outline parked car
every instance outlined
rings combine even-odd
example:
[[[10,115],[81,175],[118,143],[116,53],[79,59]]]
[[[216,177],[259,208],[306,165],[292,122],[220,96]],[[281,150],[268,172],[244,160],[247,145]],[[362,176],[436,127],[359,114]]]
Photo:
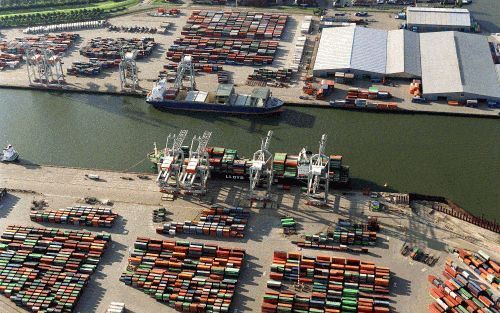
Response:
[[[356,13],[355,15],[359,17],[364,17],[368,16],[368,12],[356,12]]]

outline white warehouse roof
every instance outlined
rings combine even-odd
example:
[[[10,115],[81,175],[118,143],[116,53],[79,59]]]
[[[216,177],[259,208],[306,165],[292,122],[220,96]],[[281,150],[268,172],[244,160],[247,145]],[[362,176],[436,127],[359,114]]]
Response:
[[[405,77],[422,77],[423,95],[467,94],[468,97],[500,99],[500,86],[491,55],[489,45],[485,36],[454,31],[423,33],[416,33],[405,30],[396,30],[388,31],[353,26],[323,29],[313,70],[314,75],[331,74],[337,71],[349,71],[359,74],[368,74],[384,76]]]
[[[462,93],[482,97],[500,99],[500,85],[490,51],[489,45],[485,36],[458,32],[442,32],[424,33],[420,34],[420,44],[421,54],[423,94],[433,94]]]
[[[351,70],[365,72],[368,74],[389,75],[406,73],[412,76],[420,76],[419,49],[418,34],[405,30],[398,30],[388,31],[370,28],[349,26],[351,27],[345,27],[329,28],[323,29],[316,59],[313,69],[314,72],[323,71],[334,71]]]
[[[407,24],[412,25],[432,25],[466,27],[471,27],[471,22],[470,13],[467,9],[447,8],[437,8],[415,7],[408,7],[406,16],[407,20]]]

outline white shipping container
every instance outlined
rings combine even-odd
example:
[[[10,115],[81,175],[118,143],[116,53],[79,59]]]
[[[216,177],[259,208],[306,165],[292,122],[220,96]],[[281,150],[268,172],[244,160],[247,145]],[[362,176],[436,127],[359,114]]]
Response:
[[[199,91],[198,94],[195,99],[196,102],[205,102],[208,96],[208,92],[203,91]]]
[[[490,258],[490,256],[483,251],[481,249],[480,251],[479,249],[478,254],[488,261]]]

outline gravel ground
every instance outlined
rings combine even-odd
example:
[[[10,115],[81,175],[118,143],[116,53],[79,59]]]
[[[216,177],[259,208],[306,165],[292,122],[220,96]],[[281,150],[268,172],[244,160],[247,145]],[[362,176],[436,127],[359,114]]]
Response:
[[[0,185],[13,189],[27,190],[35,192],[11,192],[0,204],[0,232],[4,231],[9,224],[15,224],[86,230],[111,233],[112,241],[89,285],[85,290],[75,312],[104,312],[111,301],[124,302],[129,310],[136,313],[161,312],[175,312],[171,308],[156,301],[140,291],[119,282],[120,274],[126,269],[127,259],[137,236],[170,239],[174,238],[155,234],[155,228],[158,224],[152,222],[151,215],[154,208],[165,206],[172,214],[168,217],[173,221],[193,220],[210,201],[227,205],[242,205],[247,184],[236,182],[211,181],[210,190],[203,203],[191,198],[178,199],[173,202],[163,202],[153,180],[140,180],[135,174],[101,171],[28,165],[0,164]],[[246,249],[247,255],[232,307],[232,312],[259,312],[265,290],[274,250],[297,251],[297,247],[291,243],[292,237],[286,237],[282,234],[279,218],[284,215],[293,216],[299,224],[301,233],[314,233],[324,230],[340,217],[361,221],[366,220],[368,216],[378,216],[383,229],[379,236],[377,247],[369,249],[369,254],[361,255],[304,249],[302,254],[354,257],[388,267],[392,270],[391,290],[394,312],[426,312],[426,304],[431,302],[428,292],[427,275],[440,273],[447,256],[446,247],[459,247],[485,250],[498,258],[498,235],[436,213],[429,216],[423,208],[412,210],[403,205],[392,205],[388,212],[370,212],[368,206],[369,198],[357,192],[332,191],[328,208],[319,208],[307,205],[297,186],[287,193],[276,190],[277,209],[263,209],[253,208],[245,239],[222,239],[181,235],[175,238]],[[99,199],[108,199],[114,202],[113,210],[121,216],[113,229],[86,228],[57,224],[38,224],[29,220],[29,208],[33,199],[46,199],[52,209],[78,204],[84,196],[93,196]],[[441,258],[433,268],[410,260],[398,254],[403,242],[410,242]],[[89,173],[98,174],[103,180],[99,182],[88,180],[84,175]],[[120,176],[132,177],[133,181],[123,180]],[[0,301],[0,308],[10,311]]]

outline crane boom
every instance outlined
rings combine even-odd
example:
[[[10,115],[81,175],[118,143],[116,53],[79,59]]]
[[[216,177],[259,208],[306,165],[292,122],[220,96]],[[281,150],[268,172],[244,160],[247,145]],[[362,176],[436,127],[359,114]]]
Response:
[[[202,136],[194,136],[191,143],[188,164],[183,166],[181,177],[181,185],[185,190],[206,193],[206,185],[209,175],[208,151],[205,151],[212,134],[210,131],[205,131]]]
[[[325,155],[325,151],[327,139],[327,135],[323,134],[319,142],[318,154],[313,155],[310,159],[308,175],[308,182],[307,195],[310,199],[316,196],[320,193],[320,189],[322,186],[324,190],[323,201],[326,203],[328,199],[329,181],[329,164],[330,160],[328,156]]]
[[[273,133],[270,129],[268,132],[266,137],[261,139],[261,145],[260,149],[255,152],[253,156],[252,162],[252,166],[250,168],[250,186],[249,190],[251,195],[253,195],[258,184],[266,180],[267,182],[268,194],[270,193],[273,177],[272,165],[273,155],[268,151]]]
[[[181,130],[177,136],[173,134],[168,135],[165,147],[164,152],[159,169],[159,173],[157,179],[158,184],[165,190],[173,191],[178,192],[180,187],[179,176],[182,165],[184,162],[184,156],[183,152],[181,148],[184,141],[187,135],[188,131],[186,130]],[[175,186],[171,186],[168,181],[172,178],[176,179],[175,180]],[[171,142],[171,147],[169,146]]]
[[[176,138],[175,136],[174,142],[172,146],[172,150],[175,151],[180,150],[184,141],[187,136],[188,132],[187,130],[181,130],[177,136]]]
[[[189,75],[189,82],[190,80],[189,90],[195,90],[196,88],[196,84],[194,76],[195,75],[194,70],[194,66],[192,62],[192,57],[190,56],[184,56],[182,60],[180,61],[178,65],[177,74],[174,82],[174,86],[176,89],[180,89],[183,85],[183,81],[185,74]]]

